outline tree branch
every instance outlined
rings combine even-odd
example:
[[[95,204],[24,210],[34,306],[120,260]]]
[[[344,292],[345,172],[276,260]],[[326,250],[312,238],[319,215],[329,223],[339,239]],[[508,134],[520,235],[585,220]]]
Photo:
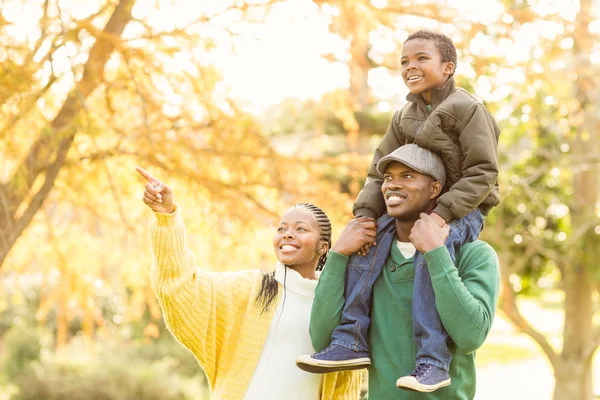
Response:
[[[515,293],[509,280],[510,274],[507,265],[515,264],[508,261],[511,256],[505,256],[502,261],[501,266],[502,270],[502,286],[499,307],[518,329],[532,338],[543,350],[553,367],[557,366],[559,362],[558,355],[546,339],[544,335],[539,332],[531,326],[521,313],[516,302],[516,298]],[[524,264],[524,260],[528,260],[532,254],[528,251],[521,259],[519,264]]]

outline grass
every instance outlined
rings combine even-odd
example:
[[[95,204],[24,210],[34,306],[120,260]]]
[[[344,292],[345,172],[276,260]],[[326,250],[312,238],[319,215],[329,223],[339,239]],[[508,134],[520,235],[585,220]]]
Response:
[[[506,344],[494,343],[489,343],[483,345],[477,352],[476,360],[478,368],[484,368],[494,363],[505,364],[515,363],[539,356],[539,353],[537,353],[528,348]]]

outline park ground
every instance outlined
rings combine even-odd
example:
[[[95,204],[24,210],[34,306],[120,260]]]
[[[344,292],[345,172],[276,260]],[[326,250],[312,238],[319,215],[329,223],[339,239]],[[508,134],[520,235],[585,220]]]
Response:
[[[484,345],[477,353],[478,385],[476,400],[498,400],[502,399],[521,400],[551,400],[555,383],[552,369],[547,359],[537,344],[528,336],[517,331],[514,327],[505,317],[502,312],[498,310],[492,330]],[[523,314],[535,328],[544,334],[556,349],[560,349],[563,325],[562,300],[560,295],[555,292],[549,292],[535,299],[523,299],[519,301],[519,306]],[[596,355],[595,362],[595,392],[600,394],[600,358]]]

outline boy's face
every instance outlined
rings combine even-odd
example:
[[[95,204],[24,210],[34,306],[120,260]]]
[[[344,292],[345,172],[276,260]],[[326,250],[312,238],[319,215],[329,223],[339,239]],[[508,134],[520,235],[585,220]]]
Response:
[[[442,62],[441,54],[432,40],[420,39],[412,39],[405,43],[403,47],[401,59],[401,69],[403,79],[406,85],[413,94],[421,94],[427,104],[430,104],[431,96],[432,91],[443,86],[454,71],[454,64],[450,61]]]

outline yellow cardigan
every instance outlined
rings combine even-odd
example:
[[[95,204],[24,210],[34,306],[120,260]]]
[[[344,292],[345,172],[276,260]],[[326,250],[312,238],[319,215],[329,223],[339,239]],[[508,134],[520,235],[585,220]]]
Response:
[[[177,211],[172,214],[155,213],[156,219],[150,224],[150,229],[154,258],[151,273],[151,282],[162,308],[166,325],[175,338],[193,353],[206,375],[214,399],[242,400],[247,391],[267,336],[274,310],[261,314],[261,310],[254,304],[261,285],[262,273],[259,269],[239,272],[210,273],[198,268],[193,255],[187,247],[184,224]],[[360,370],[323,374],[320,400],[355,400],[359,398],[361,379]]]

